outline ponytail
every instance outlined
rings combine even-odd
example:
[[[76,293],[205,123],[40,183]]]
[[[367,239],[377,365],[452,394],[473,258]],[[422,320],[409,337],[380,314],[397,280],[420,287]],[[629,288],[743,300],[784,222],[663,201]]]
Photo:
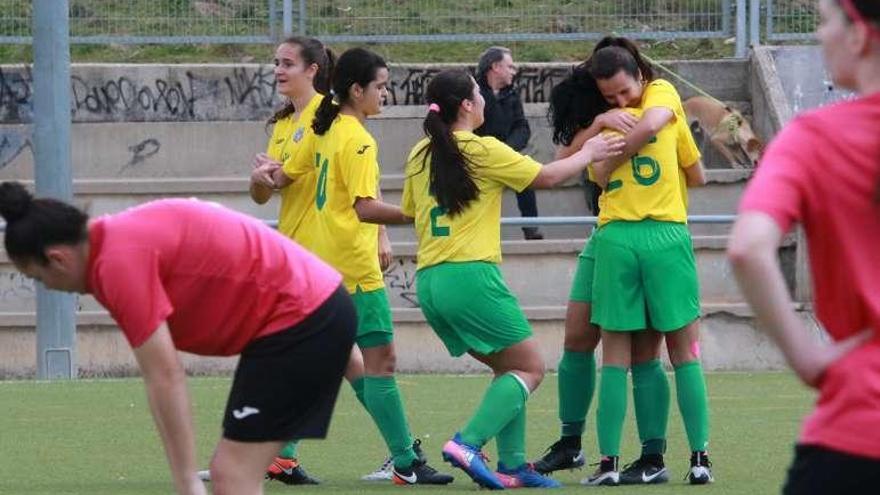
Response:
[[[322,99],[317,109],[316,110],[314,119],[312,123],[312,128],[317,135],[323,135],[328,131],[332,123],[341,111],[341,106],[333,102],[334,98],[332,94],[327,94]]]
[[[315,117],[311,126],[318,136],[326,133],[340,112],[342,107],[349,103],[350,95],[349,90],[355,83],[364,88],[376,79],[379,68],[387,68],[387,65],[382,57],[368,50],[361,48],[352,48],[343,53],[335,62],[330,79],[329,91],[325,95],[316,111]]]
[[[6,252],[13,261],[29,262],[34,260],[42,264],[49,263],[45,253],[46,248],[58,244],[74,245],[86,241],[88,237],[87,229],[88,215],[67,203],[51,198],[35,198],[19,182],[3,182],[0,186],[0,214],[6,222],[6,229],[4,241]]]
[[[460,70],[445,70],[434,77],[427,86],[426,97],[430,109],[423,123],[423,130],[429,139],[427,145],[418,152],[423,154],[423,171],[430,154],[429,181],[429,192],[441,208],[449,215],[454,217],[467,208],[479,195],[479,190],[472,174],[471,164],[460,148],[450,126],[457,120],[461,102],[467,99],[471,99],[476,86],[474,80],[467,72]]]

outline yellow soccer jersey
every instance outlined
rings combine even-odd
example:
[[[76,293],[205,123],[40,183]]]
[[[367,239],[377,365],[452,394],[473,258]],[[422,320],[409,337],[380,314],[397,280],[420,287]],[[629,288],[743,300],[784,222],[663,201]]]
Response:
[[[308,226],[308,237],[301,244],[342,273],[347,290],[353,294],[359,286],[365,292],[384,287],[383,278],[378,259],[378,225],[360,222],[354,207],[356,198],[377,198],[379,178],[378,152],[375,140],[356,117],[341,114],[323,136],[316,136],[313,155],[311,161],[313,169],[311,175],[314,221]]]
[[[311,206],[314,202],[315,194],[313,180],[309,175],[314,172],[309,158],[313,150],[315,136],[311,126],[317,108],[323,96],[316,93],[295,121],[290,115],[275,124],[268,146],[267,154],[273,159],[282,163],[284,172],[293,182],[280,191],[281,200],[278,231],[300,243],[306,235],[304,227],[308,224],[308,219],[313,213]]]
[[[503,190],[506,186],[519,192],[528,187],[540,172],[541,165],[530,157],[522,155],[492,136],[479,137],[470,132],[456,131],[455,136],[460,148],[471,163],[471,170],[479,190],[478,197],[456,216],[451,217],[440,208],[429,192],[430,156],[426,157],[423,151],[429,140],[424,139],[415,146],[409,156],[406,167],[406,176],[401,207],[404,214],[414,218],[418,241],[418,269],[446,262],[484,261],[496,263],[501,262],[500,223]]]
[[[670,83],[661,79],[650,82],[644,91],[641,108],[626,109],[639,117],[648,108],[663,106],[673,111],[675,117],[665,126],[635,155],[612,173],[605,191],[599,218],[599,226],[613,220],[636,221],[647,219],[687,223],[687,196],[682,167],[693,165],[699,158],[700,154],[691,136],[678,94]]]

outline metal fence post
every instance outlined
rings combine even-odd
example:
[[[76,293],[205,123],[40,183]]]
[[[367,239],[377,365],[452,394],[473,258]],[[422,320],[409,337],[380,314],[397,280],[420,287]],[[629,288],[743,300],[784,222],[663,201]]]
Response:
[[[760,46],[761,42],[760,35],[760,17],[761,11],[760,4],[760,0],[750,0],[750,43],[752,47]]]
[[[299,28],[299,33],[302,37],[306,35],[306,21],[307,17],[306,4],[306,0],[299,0],[298,22]]]
[[[773,39],[774,29],[773,13],[774,9],[774,5],[772,0],[767,0],[764,13],[766,26],[765,29],[765,36],[767,40]]]
[[[746,0],[737,0],[736,5],[736,34],[735,57],[742,58],[746,56],[747,44],[747,10]]]
[[[71,124],[70,85],[69,14],[69,0],[35,0],[33,4],[34,96],[34,152],[36,193],[41,196],[48,196],[67,201],[73,198],[70,158],[70,128]],[[70,379],[76,377],[75,295],[48,290],[38,282],[36,330],[37,350],[37,378],[42,379]]]
[[[293,11],[292,0],[283,0],[282,14],[283,36],[288,37],[292,35],[293,31]]]

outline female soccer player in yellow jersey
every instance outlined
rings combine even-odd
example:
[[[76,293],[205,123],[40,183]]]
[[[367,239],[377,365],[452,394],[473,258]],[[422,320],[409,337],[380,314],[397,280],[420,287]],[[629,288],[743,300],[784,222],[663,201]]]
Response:
[[[275,54],[276,89],[288,102],[268,120],[274,127],[266,153],[257,154],[254,160],[250,184],[250,193],[253,200],[261,205],[267,202],[276,190],[280,193],[279,231],[302,245],[306,244],[309,221],[314,221],[315,188],[313,167],[301,165],[309,162],[312,157],[300,158],[299,153],[311,153],[314,136],[311,126],[316,110],[324,95],[330,92],[330,74],[333,69],[335,55],[317,39],[297,36],[284,40],[277,48]],[[314,484],[318,481],[307,475],[297,460],[297,442],[289,442],[266,473],[268,477],[289,484]],[[355,345],[346,372],[346,377],[360,402],[366,407],[364,400],[364,366],[361,351]],[[380,245],[387,248],[379,253],[386,267],[390,260],[390,247],[385,230],[380,229]],[[380,469],[367,475],[363,479],[390,479],[390,471]]]
[[[384,59],[360,47],[344,52],[337,61],[328,94],[321,98],[310,127],[315,136],[308,151],[298,158],[295,167],[310,167],[311,201],[309,221],[303,225],[302,245],[320,257],[343,274],[344,282],[355,303],[358,315],[358,332],[356,340],[364,358],[363,398],[366,407],[377,424],[393,457],[393,481],[398,484],[448,484],[454,479],[431,468],[419,454],[411,437],[400,394],[394,375],[395,359],[391,313],[378,256],[379,224],[410,222],[400,212],[399,207],[383,203],[379,191],[379,168],[376,142],[363,125],[367,117],[380,113],[389,74]]]
[[[596,369],[594,353],[600,338],[600,329],[591,322],[593,274],[595,269],[595,255],[592,244],[589,240],[579,257],[566,312],[564,351],[558,366],[559,417],[562,424],[561,436],[534,465],[537,471],[545,473],[582,466],[584,462],[581,441],[588,409],[594,392]],[[639,458],[625,467],[618,478],[621,484],[661,483],[669,480],[664,461],[670,392],[666,374],[659,360],[661,334],[648,331],[633,348],[632,371],[635,414],[642,451]],[[562,145],[556,157],[565,157],[577,150],[586,139],[604,130],[627,133],[637,124],[649,99],[643,98],[638,105],[621,108],[605,100],[591,72],[592,58],[575,68],[568,78],[554,88],[551,97],[551,112],[555,143]],[[676,143],[682,198],[686,203],[687,197],[685,169],[699,173],[700,167],[694,168],[700,157],[689,129],[683,119],[674,124],[678,132]],[[652,68],[641,56],[635,44],[626,38],[606,37],[595,46],[593,53],[609,46],[616,46],[627,50],[632,56],[646,85],[655,80]],[[660,160],[662,156],[652,156],[657,146],[652,144],[639,150],[639,156]],[[612,193],[600,196],[596,204],[604,204],[608,198],[617,196]],[[652,336],[655,344],[650,346],[642,340]],[[613,192],[617,182],[607,189]]]
[[[443,446],[443,458],[465,471],[480,486],[497,489],[520,487],[557,487],[561,484],[534,471],[525,459],[526,400],[543,380],[544,364],[526,318],[505,283],[499,270],[501,197],[505,186],[520,191],[526,188],[549,188],[583,171],[589,162],[620,153],[622,139],[596,136],[570,157],[543,166],[494,138],[476,136],[472,131],[483,123],[484,100],[474,79],[464,71],[450,70],[436,75],[426,88],[429,111],[423,124],[427,138],[416,144],[408,158],[402,204],[403,213],[415,219],[418,241],[417,291],[421,308],[429,324],[454,357],[467,353],[490,367],[496,376],[471,420]],[[483,459],[481,447],[495,437],[500,455],[497,473],[488,468]]]
[[[626,136],[627,146],[623,157],[592,165],[596,180],[605,190],[598,230],[591,242],[595,257],[595,268],[592,285],[592,322],[602,329],[603,363],[597,419],[601,462],[597,472],[582,482],[591,485],[620,483],[618,464],[620,438],[626,410],[626,385],[628,369],[656,356],[657,333],[643,330],[649,326],[663,334],[675,372],[678,402],[684,421],[692,453],[688,480],[693,484],[703,484],[713,481],[706,452],[708,441],[708,409],[705,383],[699,359],[698,335],[699,297],[694,253],[686,222],[686,201],[682,192],[682,176],[689,185],[701,185],[705,180],[695,147],[687,154],[680,153],[679,140],[688,137],[679,127],[687,124],[679,97],[672,85],[661,79],[646,81],[632,50],[624,46],[611,45],[597,50],[591,58],[589,70],[605,100],[618,108],[639,107],[644,113]],[[643,483],[665,477],[664,465],[654,465],[643,458],[635,464]],[[655,409],[658,421],[662,413],[665,435],[665,404]],[[651,393],[659,399],[663,394],[655,390]]]

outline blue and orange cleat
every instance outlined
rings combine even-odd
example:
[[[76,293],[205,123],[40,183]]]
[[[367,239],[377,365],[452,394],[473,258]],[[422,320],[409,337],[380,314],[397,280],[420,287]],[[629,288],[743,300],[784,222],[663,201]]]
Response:
[[[537,472],[532,464],[526,463],[515,469],[510,469],[499,462],[496,474],[498,479],[501,481],[505,488],[556,488],[563,487],[561,483]]]
[[[492,470],[485,464],[485,457],[479,448],[466,444],[462,441],[459,433],[456,433],[454,437],[445,444],[442,450],[442,458],[454,466],[462,469],[470,476],[473,481],[482,487],[490,489],[504,489],[504,486]]]

